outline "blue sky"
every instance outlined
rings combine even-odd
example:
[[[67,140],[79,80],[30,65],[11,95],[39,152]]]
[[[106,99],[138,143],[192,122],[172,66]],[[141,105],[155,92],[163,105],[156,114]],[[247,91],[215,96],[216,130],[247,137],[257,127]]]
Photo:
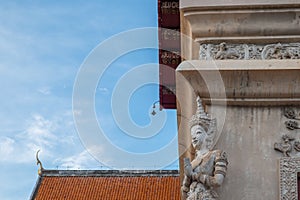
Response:
[[[35,161],[35,152],[41,148],[40,157],[46,169],[103,169],[108,162],[112,168],[147,168],[152,169],[156,167],[156,163],[166,158],[159,157],[144,165],[136,160],[126,160],[110,154],[110,150],[104,148],[102,153],[107,155],[101,163],[92,157],[87,151],[77,131],[73,116],[72,104],[73,88],[76,77],[84,61],[93,49],[102,42],[121,32],[137,28],[157,27],[157,0],[146,0],[142,2],[137,0],[119,1],[80,1],[76,0],[59,2],[49,1],[0,1],[0,82],[1,86],[0,139],[0,199],[28,199],[37,179],[37,167]],[[157,63],[157,49],[143,49],[122,55],[112,62],[99,81],[95,91],[95,113],[106,137],[113,145],[126,152],[146,155],[151,152],[159,151],[176,138],[176,119],[174,110],[164,111],[155,116],[150,115],[152,103],[158,100],[158,85],[154,84],[143,85],[133,92],[127,104],[131,119],[137,127],[148,127],[156,117],[166,116],[166,122],[158,134],[145,138],[135,138],[125,133],[122,127],[117,126],[111,110],[111,98],[118,81],[136,67],[150,63]],[[178,162],[171,163],[167,168],[178,168]],[[150,72],[139,77],[158,76]],[[177,147],[173,147],[172,151],[177,153]]]

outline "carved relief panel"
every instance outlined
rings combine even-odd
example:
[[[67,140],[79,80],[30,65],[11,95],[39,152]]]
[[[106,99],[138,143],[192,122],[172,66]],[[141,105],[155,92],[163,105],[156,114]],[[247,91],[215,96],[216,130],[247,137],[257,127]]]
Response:
[[[300,43],[285,43],[263,44],[228,44],[223,42],[219,44],[201,44],[199,51],[199,59],[202,60],[212,60],[210,59],[219,60],[231,59],[240,60],[248,60],[259,59],[263,60],[270,59],[300,59]]]
[[[280,174],[280,200],[298,200],[298,186],[297,184],[298,174],[300,171],[300,157],[293,157],[291,158],[281,158],[279,162]]]
[[[279,168],[280,200],[298,200],[298,173],[300,173],[300,137],[296,129],[299,129],[298,121],[300,120],[300,113],[295,110],[297,109],[291,108],[286,108],[284,111],[284,115],[287,120],[284,124],[288,133],[282,136],[282,142],[276,142],[274,145],[274,149],[282,153],[283,157],[279,159]]]

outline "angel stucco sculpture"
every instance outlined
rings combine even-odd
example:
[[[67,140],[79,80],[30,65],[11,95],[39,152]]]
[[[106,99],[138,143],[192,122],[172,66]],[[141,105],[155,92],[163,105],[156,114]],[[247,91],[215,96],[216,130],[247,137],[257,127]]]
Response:
[[[197,110],[195,114],[190,121],[190,128],[192,139],[192,144],[195,150],[195,158],[191,163],[189,158],[184,158],[184,174],[185,174],[181,190],[182,194],[182,199],[193,200],[214,200],[218,199],[218,195],[214,189],[222,184],[226,174],[228,161],[227,162],[227,157],[225,152],[218,150],[212,150],[215,143],[216,129],[216,118],[213,119],[205,113],[202,104],[201,100],[198,96],[197,101]]]

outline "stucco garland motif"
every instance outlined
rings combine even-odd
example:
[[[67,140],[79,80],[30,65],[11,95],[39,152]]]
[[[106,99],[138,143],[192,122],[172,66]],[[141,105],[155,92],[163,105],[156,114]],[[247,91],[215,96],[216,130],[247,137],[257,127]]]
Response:
[[[294,157],[288,158],[290,157],[288,157],[280,158],[280,200],[297,200],[298,198],[297,181],[298,173],[300,170],[300,158],[298,157]]]
[[[270,59],[300,59],[300,43],[285,43],[263,44],[227,44],[223,42],[219,44],[201,44],[199,51],[199,60],[222,60],[227,59],[244,60],[263,59],[261,60]]]

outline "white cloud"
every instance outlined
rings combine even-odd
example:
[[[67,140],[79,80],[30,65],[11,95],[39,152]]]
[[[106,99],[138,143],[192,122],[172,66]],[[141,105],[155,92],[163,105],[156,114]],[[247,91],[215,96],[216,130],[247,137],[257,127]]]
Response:
[[[63,128],[58,121],[46,119],[42,116],[38,114],[34,114],[27,122],[27,125],[23,131],[12,136],[13,137],[4,136],[0,138],[0,162],[21,163],[30,163],[34,162],[35,156],[36,151],[40,149],[43,156],[47,158],[52,157],[57,153],[55,149],[59,146],[65,144],[73,145],[74,144],[72,140],[67,140],[71,136],[63,135],[57,135],[57,131]],[[66,123],[60,123],[63,125]]]
[[[4,160],[8,159],[10,154],[14,151],[14,149],[15,141],[12,139],[8,137],[0,137],[0,158]]]
[[[43,146],[53,147],[58,138],[54,135],[53,131],[54,132],[56,128],[54,123],[49,120],[45,119],[40,115],[36,114],[35,116],[34,114],[32,121],[31,121],[26,129],[25,133],[21,135],[22,138],[27,140],[31,143],[35,144],[42,147]]]
[[[81,152],[77,153],[80,142],[79,138],[75,134],[75,130],[71,131],[74,125],[71,111],[61,112],[61,115],[48,119],[39,114],[34,114],[28,119],[24,130],[9,137],[5,136],[0,137],[0,163],[21,164],[35,164],[35,154],[40,148],[40,158],[45,168],[54,168],[53,165],[63,169],[82,169],[99,168],[100,163],[91,156],[87,150],[82,150]],[[97,153],[104,153],[103,149],[96,147]]]
[[[108,88],[104,87],[101,87],[97,90],[101,93],[108,93],[109,92]]]
[[[44,95],[50,95],[51,93],[50,87],[41,87],[43,88],[39,88],[38,91],[40,93]]]
[[[60,168],[67,169],[82,169],[91,168],[95,168],[99,167],[100,164],[91,156],[87,150],[84,150],[78,154],[64,158],[60,159],[58,159],[54,162],[58,163]]]
[[[13,138],[5,137],[1,137],[0,140],[0,147],[1,145],[0,152],[0,164],[1,162],[6,163],[23,163],[34,162],[34,151],[31,152],[31,151],[34,146],[26,145],[28,144],[23,144],[20,142]]]
[[[73,109],[73,113],[71,113],[77,116],[80,116],[82,114],[82,110],[77,109],[79,110],[77,110]]]

